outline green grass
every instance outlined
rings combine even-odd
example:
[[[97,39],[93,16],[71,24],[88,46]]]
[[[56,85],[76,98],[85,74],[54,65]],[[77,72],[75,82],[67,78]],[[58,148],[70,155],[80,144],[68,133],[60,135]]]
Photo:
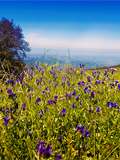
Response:
[[[67,69],[60,70],[54,69],[55,65],[54,65],[52,70],[51,66],[47,67],[43,64],[40,71],[36,68],[25,73],[22,79],[22,83],[18,82],[15,76],[12,77],[13,83],[7,83],[8,79],[0,81],[0,130],[0,159],[57,159],[57,153],[62,156],[62,159],[120,159],[120,113],[118,107],[120,108],[120,91],[118,87],[120,83],[120,71],[114,72],[112,75],[110,70],[104,76],[104,70],[98,70],[101,72],[98,79],[96,73],[93,77],[91,70],[84,70],[84,68],[78,68],[78,70],[69,69],[70,65],[65,68]],[[37,146],[40,140],[45,142],[45,149],[49,143],[52,148],[52,154],[45,155],[44,153],[40,154]],[[77,124],[81,127],[81,125],[85,125],[83,134],[81,130],[76,131],[75,128]],[[54,100],[54,95],[58,96],[56,103],[49,104],[47,100]],[[108,107],[107,102],[117,103],[117,107]],[[7,92],[9,88],[12,90],[13,94],[10,97]],[[8,117],[9,121],[6,126],[5,124],[4,117]],[[86,138],[85,136],[85,129],[91,133]],[[118,80],[118,84],[111,88],[110,84],[115,84],[116,80]],[[67,109],[65,114],[60,114],[63,108]],[[77,85],[82,80],[84,81],[84,85]],[[66,93],[71,93],[71,96],[66,98]],[[36,103],[36,98],[41,98],[40,102]],[[100,112],[95,111],[97,106],[99,106]],[[91,75],[91,80],[89,83],[87,77]],[[84,88],[88,86],[88,90],[85,94]],[[96,94],[90,99],[92,91]],[[99,84],[95,84],[96,80],[101,80]],[[74,98],[78,95],[80,96],[78,101]],[[21,106],[24,102],[26,105],[25,109]],[[41,109],[43,112],[41,118],[39,112]],[[76,90],[76,95],[72,95],[73,90]],[[54,87],[54,82],[58,83],[56,87]],[[62,137],[61,143],[57,140]],[[49,72],[54,71],[55,76]],[[41,91],[46,91],[44,96]],[[103,77],[105,77],[104,83],[102,83]],[[65,86],[62,85],[61,82],[65,82]],[[75,102],[75,108],[71,107]],[[35,81],[39,79],[39,84]],[[61,78],[65,75],[66,79]],[[11,113],[14,118],[16,119],[11,118]],[[27,128],[31,133],[29,135]],[[83,69],[84,73],[80,74]],[[41,74],[43,70],[45,74]],[[91,112],[87,111],[91,108]],[[13,110],[9,111],[11,107]],[[68,79],[70,84],[67,83]],[[29,99],[31,94],[31,100]],[[16,104],[16,103],[18,103],[18,108]],[[83,145],[85,145],[85,150],[83,146]],[[17,96],[16,98],[13,93]]]

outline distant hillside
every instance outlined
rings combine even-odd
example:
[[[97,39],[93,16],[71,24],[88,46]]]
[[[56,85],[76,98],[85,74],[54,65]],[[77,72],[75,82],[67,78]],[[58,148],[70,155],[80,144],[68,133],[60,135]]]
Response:
[[[112,57],[96,56],[91,56],[79,55],[75,56],[77,55],[72,55],[70,58],[69,55],[62,56],[60,55],[55,54],[51,55],[47,54],[28,54],[26,59],[23,61],[29,66],[34,65],[36,63],[38,64],[40,62],[45,63],[49,65],[52,65],[57,63],[58,62],[60,66],[58,67],[64,67],[66,65],[71,64],[74,68],[78,68],[79,66],[79,64],[81,64],[85,63],[85,68],[88,69],[104,69],[108,67],[106,66],[110,66],[113,67],[113,66],[117,67],[117,63],[118,65],[120,61],[120,58],[116,57]]]
[[[95,68],[87,69],[90,70],[94,70],[107,69],[108,67],[113,68],[120,68],[120,64],[112,66],[103,66]]]

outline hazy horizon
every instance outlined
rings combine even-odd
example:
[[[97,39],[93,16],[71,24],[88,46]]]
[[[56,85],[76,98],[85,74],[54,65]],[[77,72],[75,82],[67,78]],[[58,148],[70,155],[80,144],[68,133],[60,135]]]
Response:
[[[56,55],[56,54],[60,56],[60,55],[63,56],[68,56],[69,54],[70,51],[70,56],[97,56],[110,57],[108,56],[113,57],[120,57],[120,52],[119,50],[113,51],[115,50],[91,50],[79,49],[81,50],[77,49],[72,49],[68,48],[64,49],[60,49],[44,48],[32,48],[32,49],[31,53],[27,53],[27,55],[33,55],[33,57],[35,53],[35,55],[38,54],[43,54],[45,53],[49,55]]]

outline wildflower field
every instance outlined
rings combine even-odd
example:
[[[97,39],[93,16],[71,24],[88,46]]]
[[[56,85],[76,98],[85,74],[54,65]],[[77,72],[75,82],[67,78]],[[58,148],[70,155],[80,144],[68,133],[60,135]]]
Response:
[[[30,70],[26,71],[17,79],[13,72],[10,78],[4,78],[0,80],[0,159],[54,159],[58,160],[63,159],[75,159],[73,160],[82,159],[120,159],[120,71],[110,70],[109,67],[105,70],[85,70],[85,64],[80,64],[78,69],[68,66],[64,69],[58,69],[57,64],[52,66],[47,67],[44,63],[39,66],[33,67]]]

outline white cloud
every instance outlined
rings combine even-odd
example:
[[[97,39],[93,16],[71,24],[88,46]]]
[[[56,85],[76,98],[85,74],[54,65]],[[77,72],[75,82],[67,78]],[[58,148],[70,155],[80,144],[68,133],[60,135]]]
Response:
[[[51,48],[56,49],[56,48],[60,49],[65,48],[78,49],[95,50],[120,50],[120,39],[112,37],[107,37],[100,35],[102,36],[95,36],[97,35],[92,36],[91,34],[85,35],[79,38],[78,39],[78,35],[77,38],[58,37],[46,36],[42,35],[44,34],[32,33],[29,33],[25,34],[25,39],[29,42],[31,47],[36,48]]]

